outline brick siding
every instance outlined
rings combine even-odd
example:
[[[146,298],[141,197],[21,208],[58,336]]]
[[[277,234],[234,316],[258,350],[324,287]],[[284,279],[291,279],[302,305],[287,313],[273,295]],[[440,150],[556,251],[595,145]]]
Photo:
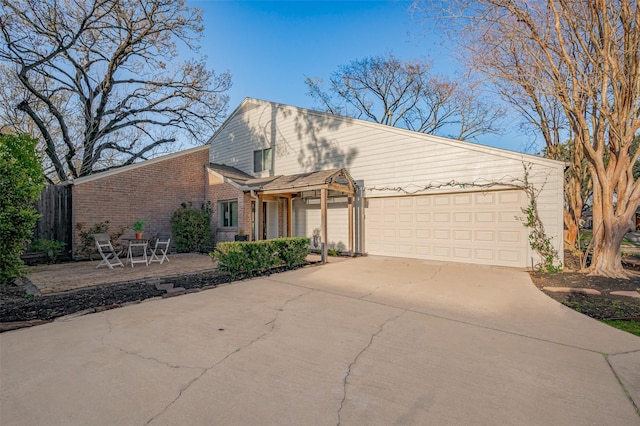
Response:
[[[207,200],[211,202],[212,216],[211,223],[215,242],[226,241],[233,241],[235,236],[239,233],[239,229],[243,229],[246,235],[251,235],[251,199],[250,195],[223,181],[213,174],[208,173]],[[232,201],[234,200],[238,201],[238,227],[220,227],[220,201]]]
[[[127,228],[125,236],[133,236],[131,225],[137,220],[145,220],[144,236],[152,237],[158,233],[171,230],[170,221],[171,215],[185,202],[190,202],[198,208],[204,203],[207,192],[205,185],[205,167],[209,160],[209,150],[204,148],[188,151],[181,155],[170,155],[165,159],[151,160],[148,164],[142,163],[138,165],[124,167],[113,172],[105,172],[103,176],[95,175],[97,178],[75,184],[73,188],[73,213],[74,249],[79,246],[79,233],[76,225],[81,223],[85,230],[107,219],[110,223],[110,232],[123,227]]]

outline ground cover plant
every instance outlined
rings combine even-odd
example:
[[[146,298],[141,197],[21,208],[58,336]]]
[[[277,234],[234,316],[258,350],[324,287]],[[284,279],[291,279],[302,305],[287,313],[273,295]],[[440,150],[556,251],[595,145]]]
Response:
[[[577,271],[580,267],[580,259],[567,251],[565,255],[565,261],[569,269],[556,274],[540,273],[530,273],[533,282],[537,287],[551,298],[578,312],[633,334],[640,336],[640,299],[626,296],[618,296],[611,293],[617,291],[640,291],[640,275],[633,275],[630,279],[614,278],[588,275]],[[602,295],[592,295],[573,292],[565,293],[560,293],[544,290],[551,287],[585,288],[599,291]],[[631,263],[627,263],[626,268],[628,272],[640,274],[640,269]],[[630,262],[634,259],[640,260],[636,257],[626,257]]]

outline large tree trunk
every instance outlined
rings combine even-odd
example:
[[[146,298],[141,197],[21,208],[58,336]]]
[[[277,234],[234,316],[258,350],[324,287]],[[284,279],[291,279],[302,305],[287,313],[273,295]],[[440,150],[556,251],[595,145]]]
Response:
[[[622,268],[621,243],[626,233],[632,228],[632,217],[635,217],[635,212],[638,207],[636,203],[630,203],[625,206],[614,206],[612,197],[602,196],[607,193],[607,182],[603,186],[594,178],[593,205],[593,219],[592,262],[588,270],[590,275],[594,275],[621,278],[628,278],[633,275]]]
[[[618,227],[616,229],[608,232],[602,231],[598,235],[594,234],[593,251],[592,257],[593,261],[588,270],[590,275],[594,275],[621,278],[629,278],[630,274],[622,268],[621,257],[621,243],[628,228]]]

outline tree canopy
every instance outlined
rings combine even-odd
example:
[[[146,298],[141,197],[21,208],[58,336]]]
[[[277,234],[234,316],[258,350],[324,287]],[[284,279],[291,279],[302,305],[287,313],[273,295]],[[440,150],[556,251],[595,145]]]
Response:
[[[430,63],[416,60],[402,61],[391,54],[384,56],[370,57],[353,61],[341,67],[330,77],[327,90],[323,86],[323,81],[318,77],[306,79],[309,95],[317,100],[328,112],[372,121],[391,126],[400,127],[420,132],[444,135],[459,139],[467,140],[483,134],[497,132],[496,122],[502,115],[502,110],[491,106],[481,100],[477,91],[473,85],[456,82],[445,77],[432,74]]]
[[[640,152],[634,142],[640,127],[640,3],[630,0],[565,1],[554,0],[452,0],[443,7],[442,1],[416,0],[413,6],[431,19],[445,23],[446,29],[455,33],[472,69],[489,77],[507,101],[519,109],[528,121],[534,124],[545,139],[548,152],[554,153],[562,142],[571,141],[571,167],[578,168],[585,160],[591,177],[593,212],[593,255],[590,269],[593,274],[622,277],[627,275],[621,265],[620,244],[625,234],[634,225],[635,213],[640,201],[640,180],[633,174]],[[568,188],[574,196],[581,188]],[[579,173],[577,183],[584,175]]]
[[[187,6],[184,0],[1,0],[0,28],[3,41],[0,45],[0,63],[11,75],[5,77],[4,97],[12,99],[13,118],[3,120],[14,127],[36,129],[46,155],[48,176],[51,181],[63,181],[117,166],[129,164],[153,156],[180,137],[203,142],[219,126],[228,106],[228,96],[224,93],[231,86],[231,76],[226,72],[218,74],[206,68],[203,57],[197,53],[197,44],[203,30],[201,11]]]

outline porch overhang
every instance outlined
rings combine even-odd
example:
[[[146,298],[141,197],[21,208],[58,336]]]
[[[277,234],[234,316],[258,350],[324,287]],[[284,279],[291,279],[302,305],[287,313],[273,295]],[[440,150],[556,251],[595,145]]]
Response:
[[[348,195],[354,195],[356,186],[354,181],[345,169],[332,169],[330,170],[320,171],[279,177],[274,180],[263,185],[263,187],[258,191],[265,195],[280,194],[289,194],[300,193],[308,191],[323,190],[323,189],[336,191]]]
[[[209,172],[214,174],[224,181],[245,192],[251,192],[252,196],[257,196],[259,204],[265,198],[278,197],[287,198],[287,233],[291,235],[292,223],[292,199],[298,194],[314,191],[320,192],[321,218],[321,236],[323,244],[322,259],[326,261],[328,248],[327,239],[327,200],[331,194],[338,193],[342,196],[347,196],[349,221],[349,252],[353,255],[354,227],[354,201],[357,185],[346,169],[332,169],[292,175],[283,175],[264,178],[255,178],[233,167],[215,164],[211,164],[208,168]],[[260,228],[257,234],[259,240],[263,234],[261,215],[262,209],[256,208],[256,222]]]
[[[256,194],[269,195],[285,195],[325,189],[338,192],[347,195],[354,195],[356,190],[356,184],[346,169],[332,169],[292,175],[282,175],[263,178],[255,178],[233,167],[219,164],[210,164],[208,168],[209,172],[238,189],[248,192],[253,190]]]

